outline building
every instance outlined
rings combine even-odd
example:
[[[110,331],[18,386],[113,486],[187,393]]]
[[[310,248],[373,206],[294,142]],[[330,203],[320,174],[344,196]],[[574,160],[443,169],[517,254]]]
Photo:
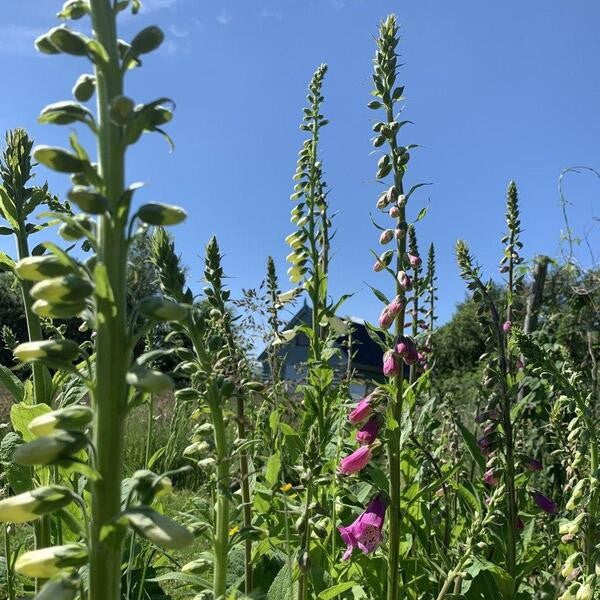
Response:
[[[351,345],[351,362],[349,366],[353,373],[353,378],[350,389],[352,396],[358,398],[364,396],[373,388],[376,383],[383,381],[382,372],[383,349],[371,338],[363,320],[351,317],[342,319],[352,323],[352,333],[348,336],[342,336],[335,341],[340,351],[331,361],[336,374],[336,378],[344,377],[348,367],[349,341]],[[282,370],[282,377],[291,384],[299,383],[304,379],[306,372],[306,364],[308,359],[309,341],[306,335],[300,331],[289,343],[277,345],[277,354],[283,359]],[[284,329],[289,330],[301,324],[311,325],[312,319],[312,309],[305,303],[286,325]],[[258,357],[263,379],[267,381],[270,377],[270,366],[268,360],[269,348],[265,348]]]

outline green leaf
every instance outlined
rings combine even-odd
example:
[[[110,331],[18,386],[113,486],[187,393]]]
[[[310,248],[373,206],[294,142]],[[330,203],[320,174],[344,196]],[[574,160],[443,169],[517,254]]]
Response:
[[[0,365],[0,384],[2,384],[12,396],[15,403],[19,403],[23,401],[24,393],[24,388],[23,384],[19,378],[15,376],[11,370],[3,365]]]
[[[36,437],[29,431],[28,426],[33,419],[41,415],[51,412],[51,408],[46,404],[39,404],[29,405],[22,403],[12,405],[10,413],[11,421],[14,430],[19,433],[25,442],[32,441]]]
[[[123,513],[118,520],[119,524],[127,525],[143,537],[162,547],[167,548],[178,549],[186,546],[193,542],[194,538],[191,532],[186,528],[162,514],[148,507],[142,506],[129,509]]]
[[[485,460],[479,448],[475,437],[461,422],[457,420],[456,423],[469,452],[474,461],[478,464],[483,473],[485,470]]]
[[[344,592],[354,587],[354,582],[343,582],[335,585],[322,591],[318,596],[318,600],[329,600],[337,597]]]
[[[268,459],[265,472],[265,480],[269,486],[274,487],[278,483],[281,466],[281,458],[279,450],[272,455]]]
[[[81,173],[85,171],[86,166],[86,162],[73,154],[61,148],[40,145],[35,148],[33,154],[34,158],[40,163],[58,172],[71,173]]]
[[[270,587],[267,596],[267,600],[294,600],[298,594],[298,582],[293,580],[293,573],[288,564],[285,564],[278,573]]]

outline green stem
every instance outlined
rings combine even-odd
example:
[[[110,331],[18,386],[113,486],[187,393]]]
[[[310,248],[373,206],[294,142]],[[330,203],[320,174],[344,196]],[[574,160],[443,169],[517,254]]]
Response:
[[[246,530],[252,526],[252,512],[247,451],[240,451],[240,467],[241,487],[243,507],[243,525]],[[245,594],[250,595],[253,589],[252,543],[252,539],[248,538],[244,542],[245,563],[244,567],[245,575]],[[237,396],[238,437],[242,441],[246,439],[246,435],[244,405],[244,398],[241,394]]]
[[[213,594],[214,600],[224,600],[226,591],[226,580],[228,557],[229,518],[229,497],[230,477],[228,459],[229,461],[225,427],[222,409],[217,399],[209,399],[209,403],[214,431],[214,438],[217,463],[217,493],[215,529],[213,544],[214,561],[213,582]]]
[[[109,0],[91,0],[91,13],[94,32],[109,56],[108,62],[96,65],[98,120],[98,157],[99,173],[103,180],[103,193],[110,203],[112,214],[101,216],[98,222],[98,246],[97,289],[110,288],[110,292],[97,294],[98,318],[96,346],[96,378],[93,400],[95,412],[94,442],[97,454],[97,467],[100,477],[92,486],[92,530],[89,595],[90,600],[120,600],[123,534],[118,532],[102,539],[101,530],[116,518],[121,508],[121,483],[123,468],[123,424],[126,413],[127,392],[126,375],[130,359],[127,331],[126,277],[127,245],[125,229],[128,217],[128,206],[122,203],[125,174],[124,145],[121,128],[110,119],[109,107],[113,99],[122,95],[123,85],[117,46],[116,15]]]
[[[593,482],[593,487],[590,500],[588,507],[588,517],[586,526],[585,543],[586,567],[586,575],[591,575],[595,573],[595,552],[597,541],[596,531],[598,526],[597,514],[598,510],[600,489],[596,480],[598,468],[598,443],[593,433],[590,446],[590,476]],[[592,427],[591,431],[594,432],[594,424],[590,423],[587,425]]]
[[[153,431],[153,426],[154,420],[153,416],[154,408],[154,397],[151,392],[149,396],[148,408],[147,431],[146,437],[145,454],[145,465],[148,465],[150,454],[151,443]]]
[[[388,557],[387,600],[398,600],[400,596],[399,557],[401,514],[401,472],[400,468],[401,456],[401,431],[403,408],[403,398],[404,370],[402,365],[394,379],[396,393],[391,402],[391,412],[396,424],[396,428],[388,432],[387,451],[389,471],[389,495],[390,499],[389,514],[389,544]],[[396,168],[398,151],[396,135],[390,141],[391,152],[394,165],[394,184],[398,195],[403,194],[402,173]],[[402,235],[397,241],[397,272],[403,269],[406,250],[406,236]],[[403,301],[401,310],[396,319],[395,330],[396,338],[404,334],[405,306]],[[399,208],[399,214],[396,225],[405,229],[406,213],[404,203]],[[405,299],[405,292],[397,281],[396,286],[396,294]],[[392,122],[394,118],[392,105],[386,110],[388,122]]]
[[[10,544],[10,536],[8,530],[8,526],[5,522],[4,527],[4,552],[6,564],[7,592],[8,596],[8,600],[15,600],[15,597],[13,581],[12,560]]]
[[[307,553],[310,555],[310,537],[311,533],[310,528],[310,507],[312,500],[313,489],[312,484],[312,478],[307,482],[306,498],[302,523],[304,527],[300,547],[300,556],[302,559],[302,554]],[[303,600],[307,597],[308,589],[308,565],[301,565],[300,570],[300,574],[298,582],[298,600]]]

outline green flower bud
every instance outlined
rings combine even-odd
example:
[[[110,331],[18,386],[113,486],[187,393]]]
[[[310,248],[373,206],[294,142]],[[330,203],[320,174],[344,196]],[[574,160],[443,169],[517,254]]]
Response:
[[[32,309],[39,317],[62,319],[73,317],[85,310],[86,306],[85,302],[59,303],[53,303],[43,300],[38,300],[32,305]]]
[[[164,476],[160,476],[147,469],[135,471],[131,478],[132,488],[137,491],[143,504],[150,504],[155,498],[159,498],[171,493],[173,488],[172,482],[170,478]]]
[[[133,53],[137,55],[148,53],[158,48],[162,43],[164,39],[164,34],[160,28],[156,26],[149,26],[138,33],[131,42],[131,48]]]
[[[46,413],[34,418],[28,425],[29,431],[39,437],[48,435],[57,430],[83,430],[93,419],[94,413],[89,407],[80,405],[73,405],[66,408]]]
[[[201,395],[196,389],[192,388],[183,388],[175,392],[175,396],[176,400],[181,401],[187,401],[196,400],[200,399]]]
[[[82,34],[73,31],[64,25],[51,29],[47,34],[51,43],[59,50],[62,52],[78,56],[84,56],[88,53],[87,40]]]
[[[126,524],[140,535],[162,547],[176,549],[181,548],[191,543],[194,539],[192,533],[186,528],[167,517],[147,507],[135,507],[124,512],[119,519],[119,523]]]
[[[65,487],[54,485],[34,489],[5,499],[0,501],[0,522],[22,523],[37,519],[46,514],[51,513],[69,504],[73,499],[73,494],[71,490]]]
[[[200,558],[187,563],[181,568],[181,572],[191,574],[199,575],[207,571],[212,565],[212,561],[208,559],[204,558]]]
[[[118,125],[126,125],[130,116],[134,109],[135,104],[131,98],[124,96],[117,96],[111,101],[110,108],[110,119]]]
[[[128,384],[147,392],[154,393],[158,393],[173,389],[174,385],[173,380],[167,375],[159,371],[140,367],[128,372],[126,378]]]
[[[49,578],[55,575],[61,571],[67,569],[80,567],[87,563],[87,552],[86,547],[82,544],[71,543],[65,545],[45,548],[38,550],[30,551],[20,555],[15,564],[15,571],[22,575],[38,578]]]
[[[182,222],[187,216],[186,212],[181,208],[177,206],[157,203],[150,203],[141,206],[138,212],[138,216],[141,221],[150,225],[161,226],[175,225]]]
[[[76,185],[68,192],[68,198],[82,210],[90,214],[98,215],[106,213],[109,209],[109,205],[107,199],[101,194],[90,190],[85,186]]]
[[[46,340],[22,343],[17,346],[13,351],[15,358],[22,362],[26,362],[45,359],[61,361],[71,361],[77,358],[80,351],[79,347],[74,341],[64,339],[58,340]]]
[[[76,241],[86,237],[86,232],[91,233],[94,231],[94,224],[92,221],[87,215],[80,214],[75,216],[71,222],[66,222],[61,225],[58,232],[61,237],[67,241]]]
[[[49,32],[48,32],[38,37],[35,41],[34,44],[37,50],[42,53],[49,54],[59,54],[60,50],[54,46],[50,40],[49,36]]]
[[[22,465],[45,465],[54,464],[69,459],[75,454],[84,448],[88,443],[88,439],[84,434],[77,432],[59,431],[53,434],[36,439],[20,446],[15,450],[14,457],[15,462]]]
[[[582,496],[585,490],[585,487],[587,483],[587,479],[580,479],[577,483],[573,489],[572,493],[570,498],[565,506],[566,510],[574,510],[578,504],[578,501]]]
[[[141,314],[148,318],[160,321],[181,321],[187,316],[188,312],[187,308],[181,304],[158,297],[149,297],[140,301],[138,308]]]
[[[31,296],[36,299],[51,302],[76,302],[81,301],[91,295],[94,289],[92,284],[89,280],[73,275],[66,275],[64,276],[46,279],[35,284],[31,290]]]
[[[82,74],[77,80],[72,91],[74,97],[81,102],[86,102],[91,98],[95,90],[96,80],[94,76],[89,74]]]
[[[561,575],[565,578],[568,578],[572,574],[576,567],[576,563],[581,555],[581,553],[577,552],[570,555],[566,560],[561,571]]]
[[[57,257],[53,255],[47,255],[45,256],[33,256],[22,259],[16,263],[15,270],[20,279],[31,281],[40,281],[51,278],[73,274],[73,267],[65,264]]]
[[[193,456],[205,453],[210,447],[207,442],[201,441],[203,442],[195,442],[187,446],[183,451],[183,456]]]

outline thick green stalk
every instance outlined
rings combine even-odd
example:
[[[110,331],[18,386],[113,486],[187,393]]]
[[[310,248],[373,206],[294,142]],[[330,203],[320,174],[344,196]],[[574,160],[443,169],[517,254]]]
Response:
[[[127,247],[125,226],[128,216],[128,208],[121,205],[124,188],[125,169],[124,160],[125,149],[120,128],[109,118],[109,107],[112,100],[122,94],[123,85],[117,48],[116,15],[109,0],[91,0],[91,13],[94,32],[108,54],[109,61],[96,68],[98,116],[98,162],[100,175],[103,180],[103,192],[109,201],[113,216],[101,216],[98,222],[98,266],[104,269],[112,298],[98,296],[98,319],[96,349],[96,381],[93,397],[95,412],[94,440],[97,456],[96,468],[101,477],[93,484],[92,505],[92,532],[90,564],[90,600],[120,600],[122,549],[122,537],[120,533],[101,539],[101,529],[110,523],[120,513],[123,445],[123,422],[125,417],[127,396],[126,374],[130,359],[127,335],[126,279]]]
[[[588,420],[587,424],[590,429],[591,434],[590,453],[590,474],[594,481],[589,504],[584,545],[586,561],[586,575],[591,575],[595,573],[597,534],[598,520],[597,516],[600,497],[600,490],[595,480],[596,475],[599,466],[598,462],[598,443],[595,434],[595,424]]]
[[[401,493],[401,430],[403,407],[404,370],[402,365],[395,379],[396,394],[391,403],[392,415],[397,424],[396,428],[388,432],[387,451],[390,477],[389,486],[390,505],[389,510],[389,538],[387,592],[387,600],[396,600],[400,598],[399,556],[401,513],[400,507]],[[394,162],[394,184],[398,195],[403,194],[403,186],[402,175],[395,164],[398,151],[395,134],[390,142],[391,150]],[[397,241],[397,272],[403,269],[406,252],[406,235],[401,235]],[[396,319],[395,332],[396,338],[404,334],[405,302],[403,301],[401,310]],[[404,203],[400,203],[397,226],[405,229],[406,213]],[[396,293],[404,299],[405,291],[397,281],[396,286]],[[387,110],[388,123],[394,120],[393,107],[389,106]]]
[[[246,529],[252,526],[252,512],[247,451],[240,451],[240,467],[241,487],[243,508],[242,512],[243,516],[243,524]],[[249,537],[244,542],[245,562],[244,560],[245,582],[245,594],[249,596],[253,589],[252,541]],[[246,436],[244,401],[244,397],[238,394],[237,401],[238,435],[240,440],[245,440]]]
[[[214,555],[213,582],[213,594],[214,600],[224,600],[226,591],[226,581],[228,558],[229,519],[229,498],[228,500],[230,478],[229,469],[229,459],[225,428],[221,406],[214,399],[209,401],[214,434],[215,450],[217,462],[217,493],[215,530],[213,543]]]

